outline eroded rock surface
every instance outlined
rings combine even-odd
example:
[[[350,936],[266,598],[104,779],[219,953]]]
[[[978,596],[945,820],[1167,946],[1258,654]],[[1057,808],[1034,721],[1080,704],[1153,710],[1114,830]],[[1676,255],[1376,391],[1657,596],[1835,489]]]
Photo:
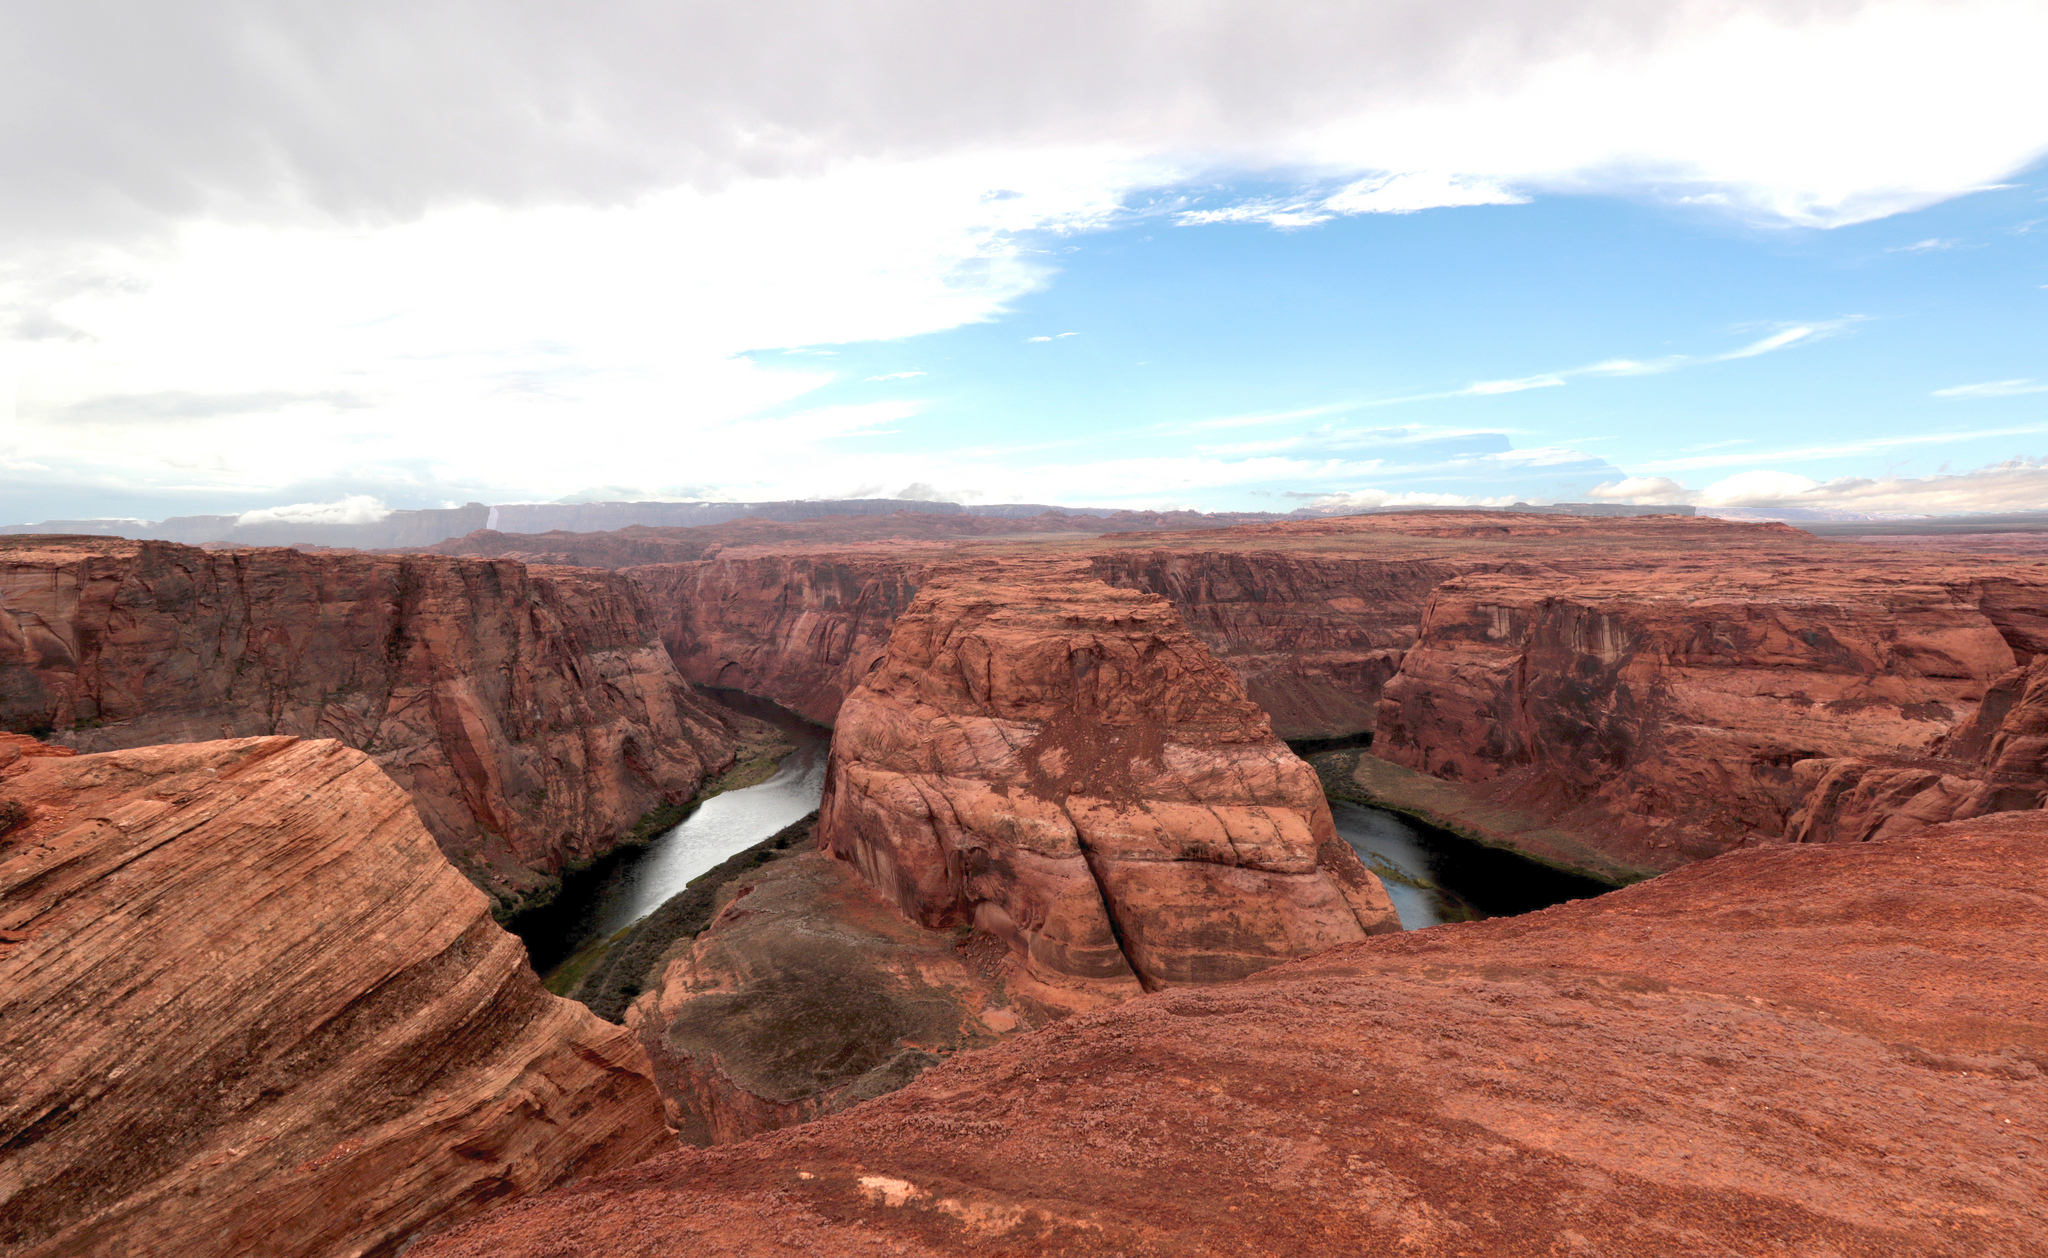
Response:
[[[1667,868],[1744,843],[1857,841],[2004,809],[2038,806],[2044,791],[2038,725],[2044,709],[2020,664],[2035,650],[2034,608],[2048,607],[2048,574],[1992,581],[1910,564],[1813,566],[1788,560],[1745,566],[1707,556],[1569,580],[1498,573],[1462,577],[1439,586],[1381,706],[1374,755],[1452,781],[1478,785],[1486,796],[1595,837],[1608,854],[1647,869]]]
[[[2048,1228],[2048,1147],[2037,1120],[2048,1104],[2048,817],[2031,812],[1951,824],[1896,842],[1735,852],[1610,895],[1530,915],[1372,939],[1220,987],[1158,993],[954,1059],[894,1096],[746,1144],[680,1152],[498,1210],[419,1249],[420,1258],[621,1258],[668,1253],[679,1233],[710,1254],[933,1255],[1464,1253],[1509,1258],[1585,1253],[1667,1258],[1831,1254],[1849,1258],[2024,1258]]]
[[[209,551],[167,543],[91,538],[10,537],[0,541],[0,725],[94,751],[178,741],[267,734],[329,737],[369,753],[412,797],[445,852],[479,883],[507,898],[534,887],[569,860],[600,852],[655,805],[683,800],[731,756],[734,736],[673,668],[637,586],[611,574],[575,569],[530,569],[513,562],[266,549]]]
[[[653,1061],[671,1126],[690,1144],[727,1142],[807,1121],[900,1088],[951,1051],[991,1044],[1001,1035],[1031,1025],[1031,1014],[1010,1002],[996,963],[1002,948],[959,932],[925,930],[905,920],[846,864],[812,848],[782,858],[725,888],[723,909],[702,934],[672,946],[654,985],[629,1013],[629,1022]]]
[[[333,742],[269,736],[73,756],[18,755],[0,767],[0,798],[21,802],[27,817],[0,832],[0,1201],[0,1251],[23,1258],[81,1255],[388,1255],[409,1238],[506,1197],[634,1161],[667,1141],[646,1060],[629,1033],[543,991],[518,941],[492,923],[488,898],[450,868],[404,793],[365,755]]]
[[[1072,563],[1025,570],[1014,564],[962,564],[934,573],[892,632],[887,653],[841,710],[818,828],[820,844],[857,867],[906,917],[932,930],[968,924],[1011,945],[1019,990],[1052,1009],[1084,1008],[1164,985],[1217,982],[1398,926],[1384,889],[1337,837],[1315,773],[1272,735],[1268,720],[1159,596],[1108,587]]]

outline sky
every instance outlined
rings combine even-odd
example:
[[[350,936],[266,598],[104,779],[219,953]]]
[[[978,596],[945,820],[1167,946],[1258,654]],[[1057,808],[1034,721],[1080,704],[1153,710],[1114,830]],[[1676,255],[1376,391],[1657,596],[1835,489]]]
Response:
[[[1155,0],[986,5],[905,0],[266,3],[196,0],[183,5],[0,3],[0,521],[226,512],[337,520],[457,502],[885,496],[1218,510],[1601,501],[1886,514],[2048,509],[2048,8],[2038,3],[1598,0]]]

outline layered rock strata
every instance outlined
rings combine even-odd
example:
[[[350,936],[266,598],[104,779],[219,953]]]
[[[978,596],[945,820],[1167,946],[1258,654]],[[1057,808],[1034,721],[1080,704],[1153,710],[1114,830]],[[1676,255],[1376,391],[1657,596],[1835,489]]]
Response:
[[[1161,993],[952,1060],[893,1097],[741,1145],[681,1152],[506,1207],[421,1247],[418,1258],[653,1255],[678,1231],[715,1235],[721,1253],[846,1255],[1463,1253],[1532,1258],[1564,1254],[2024,1258],[2048,1228],[2048,1145],[2034,1120],[2048,1104],[2048,900],[2048,817],[2030,812],[1949,825],[1897,842],[1735,852],[1612,894],[1530,915],[1372,939],[1221,987]]]
[[[1577,575],[1570,582],[1500,573],[1461,577],[1438,588],[1380,710],[1374,755],[1443,779],[1477,786],[1485,797],[1593,836],[1608,854],[1648,869],[1666,868],[1747,842],[1857,840],[2008,808],[2038,806],[2047,783],[2032,728],[2041,711],[2016,664],[2039,644],[2032,609],[2048,607],[2048,574],[1985,581],[1907,567],[1749,568],[1706,560],[1641,571]]]
[[[731,756],[733,734],[675,671],[637,587],[611,574],[575,569],[530,569],[513,562],[280,550],[206,551],[167,543],[23,536],[0,543],[0,725],[94,751],[175,741],[266,734],[330,737],[368,753],[409,792],[443,849],[482,885],[507,898],[533,888],[568,861],[600,852],[655,805],[683,800]]]
[[[1221,981],[1398,926],[1384,889],[1337,837],[1315,773],[1279,742],[1237,678],[1192,637],[1163,598],[1104,586],[1079,565],[964,564],[934,573],[892,632],[887,653],[840,711],[818,830],[821,845],[849,862],[908,918],[932,930],[970,925],[1009,944],[1017,967],[1014,985],[1051,1009],[1081,1008],[1167,985]]]
[[[1415,637],[1431,589],[1458,575],[1498,571],[1540,573],[1561,580],[1572,570],[1648,566],[1704,551],[1802,553],[1831,547],[1785,526],[1673,518],[1607,520],[1465,512],[1427,512],[1087,539],[992,540],[974,545],[973,554],[1009,559],[1065,555],[1088,561],[1095,576],[1113,585],[1160,594],[1174,604],[1193,633],[1240,677],[1286,739],[1317,739],[1371,731],[1381,691]],[[699,561],[624,568],[647,591],[677,665],[692,681],[761,694],[826,724],[882,651],[889,630],[933,565],[966,556],[966,547],[932,539],[865,542],[822,536],[806,539],[737,538]]]
[[[646,1060],[629,1034],[542,990],[518,941],[492,923],[488,899],[449,867],[406,796],[367,756],[336,743],[269,736],[72,756],[15,755],[0,770],[0,794],[24,814],[0,833],[0,1090],[0,1251],[23,1258],[86,1254],[295,1255],[384,1254],[487,1203],[637,1160],[667,1140]]]

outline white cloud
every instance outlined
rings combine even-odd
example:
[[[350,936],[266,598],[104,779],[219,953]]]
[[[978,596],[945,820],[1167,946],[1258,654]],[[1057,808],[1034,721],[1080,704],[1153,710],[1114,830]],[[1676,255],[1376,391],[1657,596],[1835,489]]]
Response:
[[[365,495],[352,495],[333,502],[321,503],[305,503],[247,511],[237,517],[237,525],[250,525],[276,523],[311,524],[353,524],[378,522],[392,513],[380,499]]]
[[[2048,392],[2048,382],[2042,382],[2031,379],[2012,379],[1955,386],[1934,391],[1932,397],[2003,397]]]
[[[1886,252],[1929,252],[1950,250],[1955,248],[1962,242],[1952,239],[1929,238],[1910,244],[1891,247]]]
[[[1559,375],[1552,374],[1524,378],[1474,383],[1459,392],[1470,395],[1487,396],[1523,391],[1531,389],[1562,386],[1567,382]]]
[[[1754,469],[1729,476],[1694,491],[1667,477],[1631,477],[1599,486],[1588,495],[1596,500],[1654,504],[1692,504],[1709,513],[1721,509],[1785,509],[1856,514],[1955,514],[2039,510],[2048,502],[2048,459],[2018,459],[2002,461],[1964,473],[1914,477],[1844,477],[1823,481],[1778,470]]]
[[[86,485],[256,494],[327,478],[435,497],[452,481],[538,499],[618,478],[617,463],[732,468],[733,488],[802,494],[845,482],[849,442],[914,413],[911,404],[802,411],[804,395],[832,378],[832,344],[903,337],[996,317],[1050,274],[1018,233],[1089,230],[1153,212],[1148,193],[1255,176],[1276,188],[1266,220],[1505,203],[1550,192],[1610,192],[1711,206],[1756,222],[1832,225],[1893,213],[1997,182],[2048,148],[2048,78],[2037,71],[2048,11],[2031,0],[1683,0],[1410,0],[1160,5],[1150,0],[1053,0],[1027,7],[881,0],[858,13],[816,0],[748,4],[426,5],[265,6],[206,0],[171,6],[43,5],[0,46],[0,241],[0,385],[14,459]],[[1362,406],[1556,386],[1553,381],[1650,373],[1802,345],[1831,326],[1800,323],[1721,356],[1623,359]],[[973,468],[947,480],[934,454],[928,483],[994,485]],[[913,473],[877,464],[860,475],[890,485]],[[1202,207],[1161,195],[1160,216]],[[754,361],[763,346],[807,351]]]
[[[1526,204],[1530,198],[1507,191],[1491,180],[1437,172],[1376,175],[1350,183],[1329,194],[1308,193],[1290,197],[1261,197],[1220,208],[1179,211],[1174,221],[1183,227],[1226,223],[1260,223],[1284,229],[1315,226],[1340,216],[1373,213],[1407,214],[1435,208]]]
[[[1792,462],[1845,457],[1920,446],[1948,444],[1994,437],[2039,435],[2048,432],[2048,424],[2029,424],[1979,430],[1930,432],[1878,435],[1766,452],[1750,452],[1645,460],[1637,463],[1638,469],[1658,472],[1695,470],[1772,461]]]
[[[757,345],[834,343],[904,337],[990,318],[1045,281],[1045,266],[1016,241],[1021,230],[1080,230],[1116,210],[1115,158],[1075,151],[1040,164],[959,159],[842,168],[814,178],[736,183],[715,194],[676,191],[623,206],[515,212],[470,206],[375,232],[345,235],[310,228],[188,227],[169,250],[96,253],[91,276],[49,307],[84,335],[0,346],[0,397],[17,403],[7,435],[21,457],[82,480],[253,493],[282,492],[317,469],[390,494],[456,480],[513,499],[543,500],[616,478],[619,457],[680,467],[729,465],[744,477],[773,448],[779,477],[838,480],[830,441],[880,429],[915,412],[910,402],[799,410],[803,396],[832,379],[830,357],[745,354]],[[1010,196],[985,197],[999,177]]]
[[[865,378],[866,382],[872,382],[915,378],[927,375],[925,371],[902,371],[872,376]]]
[[[1462,388],[1367,401],[1355,404],[1361,407],[1379,407],[1474,396],[1491,396],[1566,385],[1574,377],[1628,377],[1660,374],[1679,369],[1741,360],[1812,342],[1830,336],[1860,321],[1857,316],[1827,321],[1784,326],[1770,334],[1732,350],[1706,355],[1669,355],[1651,360],[1609,359],[1581,366],[1517,378],[1475,382]]]

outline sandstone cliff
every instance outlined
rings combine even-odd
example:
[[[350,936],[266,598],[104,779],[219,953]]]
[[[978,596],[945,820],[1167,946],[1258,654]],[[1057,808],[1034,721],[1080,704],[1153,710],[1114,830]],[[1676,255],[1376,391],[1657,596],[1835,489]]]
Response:
[[[1106,587],[1073,563],[1022,571],[1014,564],[962,564],[935,573],[894,628],[887,653],[841,709],[818,829],[821,844],[850,862],[909,918],[931,929],[967,923],[1010,944],[1022,989],[1052,1009],[1085,1007],[1165,985],[1219,981],[1397,926],[1383,888],[1336,836],[1316,775],[1278,741],[1236,677],[1191,636],[1163,598]]]
[[[741,1145],[685,1151],[509,1206],[421,1247],[418,1258],[656,1255],[679,1232],[706,1237],[724,1255],[970,1255],[1463,1253],[1498,1258],[1599,1254],[1669,1258],[1826,1254],[1855,1258],[2031,1258],[2048,1228],[2048,1150],[2036,1118],[2048,1107],[2048,901],[2048,817],[2031,812],[1950,825],[1899,842],[1735,852],[1610,895],[1526,916],[1376,938],[1219,987],[1158,993],[954,1060],[893,1097]]]
[[[754,548],[693,563],[626,568],[621,573],[642,588],[658,622],[660,637],[683,676],[698,684],[737,690],[772,700],[810,720],[831,725],[843,701],[882,652],[896,618],[907,609],[927,568],[945,554],[908,545],[845,553]]]
[[[445,852],[482,885],[507,898],[534,887],[569,860],[600,852],[653,806],[685,798],[730,757],[732,734],[674,670],[636,586],[608,573],[483,561],[283,550],[207,551],[166,543],[22,536],[0,543],[0,727],[40,733],[87,751],[262,733],[330,737],[370,754],[412,797]]]
[[[0,1196],[0,1250],[24,1258],[82,1255],[389,1255],[413,1236],[509,1196],[630,1162],[666,1143],[646,1060],[627,1033],[540,989],[518,941],[493,925],[487,898],[450,869],[404,794],[367,757],[334,742],[276,737],[184,744],[70,757],[12,755],[0,770],[0,794],[27,815],[0,832]]]
[[[1195,636],[1238,675],[1285,739],[1314,739],[1371,731],[1382,688],[1414,641],[1430,591],[1453,576],[1500,571],[1558,576],[1573,571],[1635,566],[1704,551],[1800,554],[1829,546],[1783,526],[1672,518],[1604,520],[1466,512],[1427,512],[1084,539],[992,540],[974,544],[972,555],[1035,561],[1054,554],[1086,561],[1095,576],[1113,585],[1159,594],[1172,603]],[[826,724],[885,647],[888,631],[933,565],[968,556],[965,547],[932,539],[866,542],[822,536],[776,540],[737,537],[697,562],[640,566],[623,570],[646,590],[666,644],[689,679],[768,697]]]
[[[1534,811],[1569,829],[1595,836],[1609,854],[1647,868],[1665,868],[1746,842],[1859,840],[2004,808],[2038,806],[2044,784],[2039,756],[2018,731],[1992,749],[2000,718],[2040,721],[2037,704],[2017,703],[2026,683],[2014,666],[2035,648],[2034,608],[2048,608],[2048,572],[1982,579],[1905,561],[1812,565],[1784,559],[1751,566],[1704,556],[1559,579],[1499,573],[1461,577],[1439,587],[1381,707],[1373,754],[1443,779],[1477,785],[1489,799]],[[1961,728],[1990,722],[1967,750]],[[2004,756],[1998,768],[1973,762]]]

